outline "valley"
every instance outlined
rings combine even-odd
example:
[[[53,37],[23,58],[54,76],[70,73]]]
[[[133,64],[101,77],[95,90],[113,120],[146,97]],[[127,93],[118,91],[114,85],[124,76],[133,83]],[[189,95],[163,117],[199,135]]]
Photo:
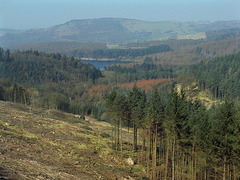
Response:
[[[121,179],[147,179],[151,180],[168,179],[225,179],[235,180],[240,178],[240,110],[239,98],[240,76],[240,21],[192,22],[177,22],[173,21],[153,22],[119,18],[101,18],[97,19],[74,20],[48,28],[17,31],[6,29],[0,29],[1,36],[0,63],[0,179]]]

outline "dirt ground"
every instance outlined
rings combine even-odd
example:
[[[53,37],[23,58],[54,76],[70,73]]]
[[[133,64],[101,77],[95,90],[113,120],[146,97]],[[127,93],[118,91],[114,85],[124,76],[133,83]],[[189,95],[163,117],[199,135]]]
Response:
[[[95,179],[124,179],[124,177],[137,176],[139,175],[132,172],[130,166],[125,165],[124,158],[128,158],[128,152],[122,156],[111,148],[111,138],[104,138],[99,135],[103,132],[111,134],[111,126],[107,123],[97,121],[88,117],[84,120],[81,120],[75,115],[54,110],[33,109],[30,114],[29,106],[0,101],[0,179],[32,180],[55,179],[67,180],[84,179],[88,180]],[[127,140],[127,130],[125,130],[124,137]]]

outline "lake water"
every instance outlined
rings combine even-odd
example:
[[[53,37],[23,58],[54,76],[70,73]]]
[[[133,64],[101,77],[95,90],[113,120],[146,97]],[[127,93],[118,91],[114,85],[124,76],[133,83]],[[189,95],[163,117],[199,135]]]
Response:
[[[82,60],[82,62],[89,64],[95,65],[94,66],[98,69],[103,69],[107,66],[115,64],[128,64],[133,62],[129,61],[109,61],[93,60]]]

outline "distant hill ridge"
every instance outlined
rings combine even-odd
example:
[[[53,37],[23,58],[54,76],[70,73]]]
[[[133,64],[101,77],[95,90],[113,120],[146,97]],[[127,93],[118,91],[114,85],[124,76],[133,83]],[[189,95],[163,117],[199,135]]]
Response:
[[[132,42],[137,41],[143,41],[147,40],[176,38],[179,36],[204,32],[235,28],[240,27],[240,21],[227,21],[205,22],[188,22],[166,21],[144,21],[131,19],[115,18],[101,18],[99,19],[92,19],[76,20],[72,20],[63,24],[57,25],[49,28],[35,29],[20,31],[4,30],[4,32],[0,33],[0,46],[6,47],[10,47],[22,45],[41,43],[54,42],[76,42],[87,43],[91,42],[98,43],[107,43],[111,44]]]

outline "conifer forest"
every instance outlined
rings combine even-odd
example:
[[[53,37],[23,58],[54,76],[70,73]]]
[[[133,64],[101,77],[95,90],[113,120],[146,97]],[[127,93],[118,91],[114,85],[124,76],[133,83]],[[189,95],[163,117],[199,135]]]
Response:
[[[35,38],[27,39],[27,35],[34,32],[29,30],[24,34],[11,32],[1,36],[9,39],[9,47],[0,47],[0,108],[0,142],[0,179],[72,179],[78,179],[82,177],[86,179],[111,179],[186,180],[240,180],[240,32],[239,27],[235,27],[233,22],[200,23],[177,24],[173,22],[166,23],[166,37],[153,39],[160,30],[150,32],[151,28],[156,28],[158,24],[144,31],[146,23],[121,19],[102,19],[93,21],[89,20],[84,25],[90,29],[95,42],[84,42],[85,37],[81,37],[81,42],[75,42],[75,35],[63,36],[66,41],[48,42],[34,42]],[[92,64],[92,60],[106,63],[122,61],[123,64],[114,63],[101,69]],[[36,163],[40,168],[32,173],[24,173],[24,168],[28,171],[31,163]],[[121,35],[123,41],[115,43],[117,37],[114,33]],[[73,29],[78,26],[72,21],[68,24]],[[101,31],[90,26],[93,22],[97,24],[96,28],[104,29]],[[22,37],[26,38],[26,43],[19,44]],[[13,40],[18,37],[19,41],[12,46]],[[27,40],[33,42],[32,46],[27,44]],[[104,36],[110,43],[103,42]],[[176,28],[171,31],[167,29],[174,26]],[[130,164],[126,163],[126,159],[132,160]],[[67,30],[57,35],[67,34]],[[103,27],[102,22],[110,23]],[[44,34],[41,29],[35,32]],[[182,27],[184,32],[190,34],[181,34]],[[103,41],[97,43],[97,37]],[[125,39],[130,37],[131,43]],[[142,32],[137,31],[138,25]],[[127,27],[132,29],[127,32]],[[107,33],[108,28],[112,30]],[[21,165],[14,165],[21,162]]]

